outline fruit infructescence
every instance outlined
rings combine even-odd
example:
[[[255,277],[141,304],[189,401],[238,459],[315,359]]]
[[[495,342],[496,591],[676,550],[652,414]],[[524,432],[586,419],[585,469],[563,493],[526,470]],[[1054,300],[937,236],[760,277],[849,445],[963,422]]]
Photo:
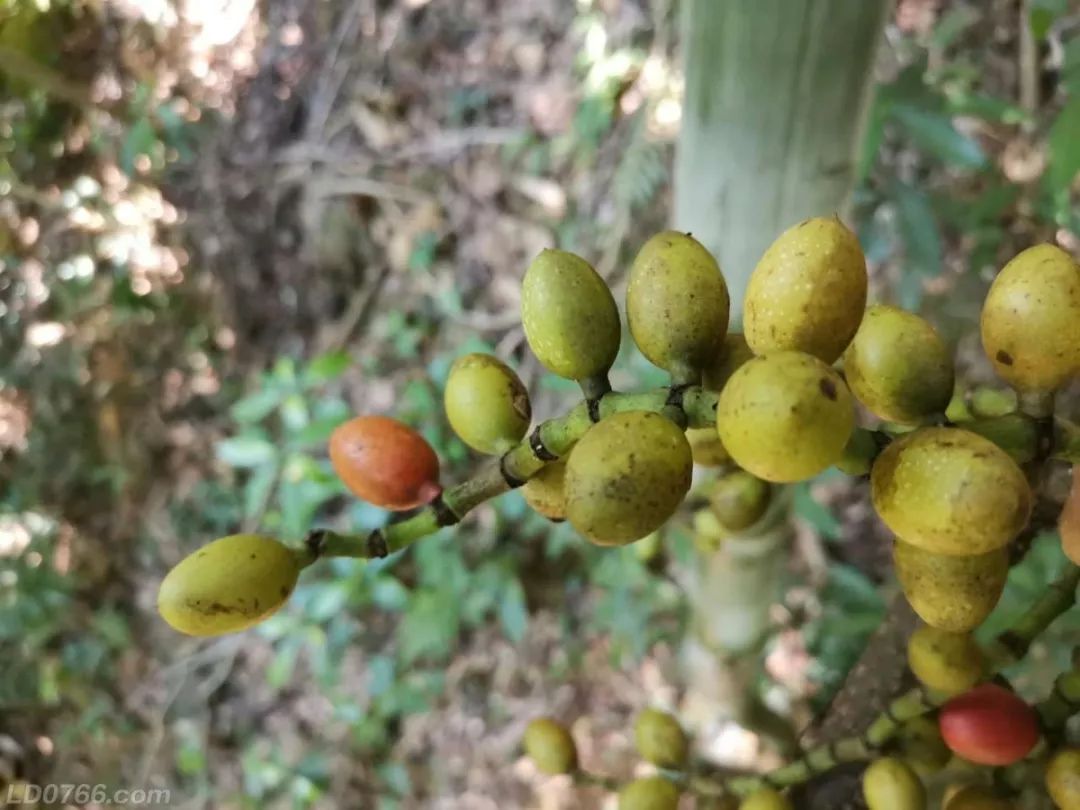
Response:
[[[576,746],[568,730],[565,726],[550,718],[539,718],[530,722],[526,729],[523,741],[524,750],[540,771],[552,775],[569,773],[577,768],[577,753]]]
[[[518,376],[502,361],[491,355],[473,353],[458,358],[451,367],[444,390],[444,405],[449,424],[465,444],[482,453],[496,455],[509,450],[525,436],[531,420],[531,408],[528,393]]]

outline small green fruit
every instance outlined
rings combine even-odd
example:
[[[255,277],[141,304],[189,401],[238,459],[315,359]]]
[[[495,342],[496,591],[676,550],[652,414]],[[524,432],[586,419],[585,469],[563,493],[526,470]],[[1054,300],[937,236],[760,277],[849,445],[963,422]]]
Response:
[[[969,632],[979,626],[995,607],[1003,590],[1009,567],[1008,549],[1003,547],[980,555],[964,556],[936,554],[897,539],[893,551],[894,566],[904,594],[914,610],[927,624],[939,629],[955,633]]]
[[[645,760],[661,768],[673,770],[681,769],[687,760],[689,749],[687,736],[676,718],[669,713],[654,709],[646,709],[638,715],[634,730],[637,749]]]
[[[971,415],[978,418],[999,417],[1014,413],[1018,406],[1018,398],[1014,389],[993,388],[986,386],[978,386],[971,391],[968,396],[968,403]]]
[[[954,794],[944,805],[944,810],[1015,810],[1015,805],[1007,799],[996,795],[988,788],[976,785],[964,787]]]
[[[693,464],[690,447],[682,430],[661,414],[644,411],[627,411],[606,417],[587,431],[570,452],[564,488],[567,498],[567,518],[578,532],[598,545],[623,545],[648,535],[668,520],[682,502],[690,486]]]
[[[955,695],[965,692],[982,680],[986,673],[986,660],[981,649],[969,633],[953,633],[929,626],[919,627],[912,635],[907,646],[907,656],[909,667],[917,679],[930,689],[949,695]]]
[[[795,350],[814,355],[829,365],[839,358],[856,333],[866,305],[867,275],[865,260],[856,237],[837,217],[809,219],[787,230],[767,249],[751,275],[744,302],[744,330],[748,344],[758,355],[781,350]]]
[[[719,437],[715,427],[706,427],[702,428],[688,428],[685,433],[691,447],[694,463],[706,467],[718,467],[728,462],[730,458]]]
[[[451,366],[444,393],[444,407],[451,426],[462,441],[473,449],[486,454],[502,454],[518,443],[527,432],[531,418],[531,409],[528,392],[514,371],[494,356],[476,353],[459,357]]]
[[[548,463],[537,473],[531,477],[520,490],[528,505],[538,513],[551,520],[564,520],[566,516],[566,500],[564,484],[566,469],[566,457]]]
[[[549,718],[539,718],[529,722],[524,737],[524,746],[526,753],[533,761],[539,770],[550,775],[570,773],[577,769],[577,752],[575,743],[566,727]]]
[[[524,277],[522,291],[522,321],[528,343],[541,364],[557,375],[568,379],[581,380],[607,373],[614,361],[619,348],[620,328],[618,311],[611,292],[603,280],[585,260],[573,254],[546,248],[530,265]]]
[[[873,762],[864,772],[862,782],[863,794],[869,810],[925,810],[927,804],[926,791],[920,779],[906,763],[891,757],[883,757]]]
[[[722,526],[729,531],[740,531],[752,525],[762,518],[768,507],[772,490],[768,483],[742,470],[735,470],[719,478],[712,486],[710,497],[711,508]]]
[[[1036,458],[1039,450],[1039,429],[1036,421],[1022,414],[1014,413],[993,417],[972,419],[964,423],[964,429],[988,439],[1010,456],[1017,465],[1027,464]]]
[[[237,534],[218,539],[192,553],[173,568],[161,582],[157,603],[159,613],[175,630],[193,636],[213,636],[240,631],[263,621],[282,607],[292,593],[302,566],[301,555],[272,538],[251,534]]]
[[[739,810],[794,810],[792,802],[773,788],[761,788],[748,796],[739,807]]]
[[[1080,810],[1080,747],[1060,750],[1052,757],[1046,771],[1046,783],[1049,794],[1060,810]]]
[[[679,800],[679,791],[676,785],[667,779],[656,776],[635,779],[620,791],[618,799],[618,810],[676,810]]]
[[[920,775],[928,776],[941,771],[949,762],[953,754],[942,738],[937,722],[924,715],[912,719],[904,723],[897,733],[896,740],[898,751],[906,762]]]
[[[733,332],[726,335],[718,352],[713,359],[703,370],[703,377],[702,384],[705,389],[716,393],[720,392],[733,373],[755,356],[746,342],[745,335]]]
[[[700,377],[701,369],[715,356],[727,330],[729,314],[729,298],[726,284],[716,261],[706,248],[689,235],[673,231],[665,231],[650,238],[637,254],[630,271],[626,302],[628,323],[631,334],[640,351],[653,364],[670,372],[677,383],[696,382]]]
[[[844,382],[834,370],[815,357],[801,352],[782,351],[755,358],[736,370],[720,394],[717,417],[718,432],[732,459],[741,467],[759,478],[774,482],[793,482],[813,477],[840,459],[854,426],[853,400]]]
[[[836,463],[836,468],[850,476],[864,476],[870,473],[873,462],[880,453],[881,449],[872,432],[863,428],[855,427],[844,449],[842,456]]]

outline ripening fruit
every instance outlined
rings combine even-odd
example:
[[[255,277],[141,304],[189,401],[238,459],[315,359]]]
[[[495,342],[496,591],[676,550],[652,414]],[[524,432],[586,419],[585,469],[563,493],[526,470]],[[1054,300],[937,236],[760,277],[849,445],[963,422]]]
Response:
[[[654,709],[646,709],[639,714],[635,723],[634,733],[637,749],[645,760],[661,768],[676,770],[682,768],[687,759],[689,748],[687,736],[676,718],[669,713]]]
[[[982,680],[986,673],[986,660],[981,649],[969,633],[953,633],[930,626],[924,626],[917,629],[910,637],[907,648],[907,658],[910,669],[917,679],[929,688],[947,694],[959,694],[966,691]]]
[[[917,774],[927,776],[938,772],[946,766],[952,757],[952,753],[942,740],[937,723],[924,715],[905,722],[898,731],[896,738],[899,753]]]
[[[759,789],[745,798],[739,806],[739,810],[794,810],[792,803],[784,796],[774,789],[766,787]]]
[[[378,507],[398,511],[410,509],[429,502],[441,492],[438,482],[439,462],[434,451],[421,435],[403,423],[386,416],[361,416],[348,421],[333,431],[329,443],[329,455],[337,475],[356,496]]]
[[[1080,465],[1073,466],[1071,490],[1059,518],[1059,532],[1064,553],[1074,564],[1080,565]]]
[[[925,810],[927,805],[926,792],[920,779],[906,763],[891,757],[884,757],[876,760],[864,772],[862,782],[863,795],[869,810]]]
[[[523,742],[526,754],[531,758],[539,770],[550,775],[569,773],[577,769],[577,755],[576,746],[567,728],[561,724],[549,718],[538,718],[530,722],[526,729]]]
[[[694,464],[706,467],[718,467],[728,462],[730,458],[714,426],[701,428],[688,428],[685,433],[691,447]]]
[[[719,478],[712,486],[710,496],[710,506],[724,529],[731,531],[740,531],[752,525],[762,518],[768,507],[772,488],[768,483],[742,470],[735,470]]]
[[[526,502],[534,511],[552,520],[563,520],[566,516],[566,499],[564,489],[566,466],[566,457],[548,463],[537,473],[531,477],[520,490]]]
[[[855,397],[879,418],[902,424],[916,424],[934,415],[943,413],[952,397],[954,385],[954,371],[951,352],[928,321],[914,314],[888,305],[873,305],[867,309],[854,338],[844,354],[844,369],[846,381]]]
[[[658,776],[638,778],[630,783],[619,792],[618,803],[618,810],[676,810],[679,800],[679,791],[676,785],[669,780]]]
[[[490,355],[474,353],[457,358],[451,367],[444,392],[444,407],[451,426],[460,439],[471,448],[485,454],[502,454],[518,443],[527,432],[531,418],[531,408],[528,393],[517,374],[499,359]]]
[[[252,534],[237,534],[218,539],[192,553],[168,572],[159,589],[157,603],[159,613],[175,630],[193,636],[214,636],[243,630],[267,618],[283,606],[293,591],[302,566],[300,553],[288,548],[273,538]]]
[[[979,626],[995,607],[1004,588],[1009,566],[1008,548],[1001,548],[980,555],[964,556],[935,554],[897,539],[893,549],[894,568],[906,598],[914,610],[926,624],[939,629],[956,633],[968,632]]]
[[[853,400],[844,382],[834,370],[815,357],[801,352],[781,351],[755,358],[736,370],[720,394],[717,416],[717,426],[720,437],[732,458],[739,466],[758,477],[771,482],[793,482],[813,477],[840,459],[854,426]]]
[[[1007,454],[987,439],[960,428],[933,427],[916,430],[892,442],[875,461],[871,474],[872,501],[876,511],[888,527],[906,542],[937,554],[971,555],[984,553],[1007,545],[1026,524],[1032,507],[1032,493],[1023,473]]]
[[[546,248],[531,263],[523,279],[521,308],[523,325],[528,343],[541,364],[556,375],[569,379],[581,380],[606,373],[613,363],[618,351],[621,332],[618,311],[611,291],[589,263],[574,254]]]
[[[944,810],[1015,810],[1015,805],[1006,798],[995,795],[993,791],[983,786],[971,785],[961,789],[950,798],[944,805]]]
[[[704,367],[702,384],[705,389],[716,393],[720,392],[732,374],[748,361],[754,357],[754,353],[747,344],[744,334],[732,332],[726,335],[717,353],[709,364]]]
[[[983,684],[947,702],[940,710],[938,720],[943,740],[958,757],[979,765],[1008,766],[1026,757],[1039,741],[1040,734],[1037,714],[1026,703],[1013,693],[995,684]]]
[[[627,411],[608,416],[590,428],[572,449],[567,466],[564,488],[567,500],[567,518],[578,532],[598,545],[622,545],[644,537],[661,526],[676,510],[689,490],[693,466],[691,450],[682,430],[661,414],[644,411]]]
[[[1051,759],[1046,772],[1046,783],[1049,794],[1060,810],[1080,810],[1080,747],[1060,750]]]
[[[995,279],[988,293],[981,315],[981,330],[983,347],[999,376],[1018,389],[1034,391],[1054,391],[1080,370],[1080,265],[1065,251],[1053,245],[1043,244],[1026,249],[1008,262]]]
[[[632,338],[644,356],[655,365],[670,372],[677,383],[698,381],[702,368],[714,358],[727,331],[730,303],[726,284],[716,260],[705,247],[688,234],[665,230],[650,238],[637,254],[630,270],[626,301],[627,319]]]
[[[785,230],[765,252],[750,277],[744,303],[744,330],[748,344],[758,355],[781,350],[795,350],[811,354],[829,364],[837,360],[856,334],[866,306],[867,278],[865,259],[855,235],[836,217],[810,219]]]

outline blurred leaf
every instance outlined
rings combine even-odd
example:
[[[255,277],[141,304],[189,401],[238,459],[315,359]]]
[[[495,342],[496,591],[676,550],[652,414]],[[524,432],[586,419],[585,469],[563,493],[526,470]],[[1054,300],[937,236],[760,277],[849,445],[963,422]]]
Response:
[[[303,387],[308,388],[323,384],[338,378],[350,367],[352,360],[349,354],[344,351],[335,351],[323,354],[312,360],[304,370],[301,376],[301,383]]]
[[[324,622],[335,616],[344,609],[348,602],[349,596],[349,588],[347,584],[340,581],[322,582],[312,587],[311,597],[305,607],[305,613],[310,620],[317,622]]]
[[[1049,165],[1046,177],[1046,183],[1051,194],[1057,194],[1068,190],[1080,172],[1080,94],[1076,94],[1062,109],[1050,130],[1048,138]]]
[[[981,15],[974,9],[965,5],[957,5],[944,13],[934,27],[931,37],[931,41],[934,47],[940,50],[946,49],[965,31],[981,19]]]
[[[230,415],[236,421],[243,424],[259,422],[272,412],[283,400],[287,392],[277,388],[268,386],[261,388],[237,401],[230,409]]]
[[[399,580],[392,576],[380,576],[375,578],[371,586],[371,594],[374,604],[384,611],[397,612],[403,610],[409,603],[410,592]]]
[[[378,767],[379,776],[383,783],[399,796],[407,797],[411,794],[412,783],[407,769],[401,763],[389,762]]]
[[[425,271],[430,269],[434,263],[438,241],[438,235],[432,231],[424,231],[415,238],[408,261],[408,268],[413,271]]]
[[[131,127],[122,144],[119,157],[120,168],[128,175],[135,175],[135,162],[138,156],[150,154],[156,141],[156,134],[152,125],[148,118],[140,117]]]
[[[277,479],[279,466],[274,463],[258,467],[252,474],[244,485],[244,517],[249,520],[256,519],[265,508],[273,486]]]
[[[829,576],[825,597],[835,605],[844,607],[845,612],[863,612],[879,618],[884,609],[884,602],[876,586],[864,575],[852,566],[841,564],[835,564],[829,567]]]
[[[369,659],[367,668],[368,684],[368,691],[372,698],[378,698],[393,687],[396,671],[395,663],[391,657],[383,655],[375,655]]]
[[[316,419],[300,429],[290,437],[290,447],[301,449],[318,447],[322,448],[327,444],[334,430],[350,418],[345,414]]]
[[[265,670],[265,677],[268,684],[275,689],[281,689],[291,681],[295,666],[303,641],[302,637],[296,633],[285,637],[281,643],[277,645],[274,656]]]
[[[840,523],[828,508],[814,498],[809,483],[803,483],[796,486],[794,496],[794,509],[796,514],[809,523],[822,536],[831,540],[839,539],[841,531]]]
[[[943,249],[942,240],[931,204],[925,192],[897,180],[889,189],[897,208],[899,229],[904,242],[906,257],[904,281],[911,285],[901,290],[901,303],[905,308],[914,310],[918,307],[921,290],[920,277],[933,277],[942,273]]]
[[[1029,7],[1029,23],[1032,34],[1036,39],[1043,40],[1055,22],[1069,11],[1069,0],[1030,0]]]
[[[525,596],[520,581],[513,579],[508,581],[503,591],[498,610],[500,622],[508,638],[518,644],[524,637],[527,628],[529,616],[525,602]]]
[[[239,436],[218,442],[216,446],[216,454],[219,459],[230,466],[238,468],[250,468],[273,461],[277,455],[277,451],[274,445],[266,439],[253,436]]]
[[[280,414],[285,429],[290,433],[294,433],[302,429],[308,424],[309,418],[307,405],[303,397],[297,392],[287,397],[282,404]]]
[[[892,106],[891,113],[894,119],[901,125],[918,145],[946,163],[964,168],[979,169],[986,166],[987,159],[980,145],[973,139],[957,130],[948,115],[905,103],[899,103]]]
[[[459,623],[458,600],[454,594],[446,590],[421,591],[416,594],[406,613],[398,633],[399,650],[403,661],[407,666],[422,658],[441,660],[447,656],[457,638]]]

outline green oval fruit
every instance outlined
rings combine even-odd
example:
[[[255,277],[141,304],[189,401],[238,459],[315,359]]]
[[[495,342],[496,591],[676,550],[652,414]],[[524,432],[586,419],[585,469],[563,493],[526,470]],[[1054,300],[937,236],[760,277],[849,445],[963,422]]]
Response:
[[[748,796],[739,806],[739,810],[794,810],[791,801],[774,789],[765,787],[758,790]]]
[[[703,428],[688,428],[685,433],[691,447],[694,464],[707,467],[717,467],[726,463],[730,458],[714,426]]]
[[[742,470],[735,470],[719,478],[712,486],[710,497],[710,504],[714,514],[725,529],[732,531],[740,531],[752,525],[762,518],[768,507],[772,490],[768,483]]]
[[[566,457],[547,463],[538,473],[531,477],[520,490],[528,505],[538,513],[551,520],[564,520],[566,516],[566,500],[564,483],[566,470]]]
[[[473,353],[458,358],[451,367],[444,392],[444,407],[451,426],[460,439],[471,448],[485,454],[502,454],[519,442],[527,432],[531,418],[531,408],[528,393],[517,374],[495,356]]]
[[[961,694],[982,680],[986,673],[986,660],[980,647],[969,633],[953,633],[929,626],[919,627],[912,635],[907,646],[907,658],[910,669],[917,679],[930,689],[949,695]]]
[[[844,353],[844,372],[848,385],[857,399],[879,418],[903,424],[916,424],[934,415],[943,413],[951,400],[954,386],[954,371],[951,353],[932,326],[923,318],[895,307],[884,305],[873,305],[867,309],[853,340]]]
[[[1016,413],[993,417],[972,419],[964,423],[964,429],[988,439],[1011,457],[1016,464],[1021,465],[1029,463],[1037,457],[1039,448],[1039,429],[1037,421],[1023,414]]]
[[[164,579],[159,589],[157,603],[159,613],[175,630],[193,636],[212,636],[240,631],[264,620],[281,608],[292,593],[302,567],[300,555],[272,538],[253,534],[238,534],[220,538],[192,553],[173,568]]]
[[[1008,262],[992,283],[981,314],[981,328],[983,347],[999,376],[1018,389],[1034,391],[1054,391],[1080,371],[1080,265],[1065,251],[1053,245],[1043,244],[1026,249]]]
[[[1007,799],[996,795],[988,788],[976,785],[971,785],[962,788],[947,801],[944,806],[945,810],[1015,810],[1015,805]]]
[[[670,372],[677,383],[695,382],[700,379],[701,368],[710,362],[716,354],[727,330],[730,304],[726,284],[718,264],[706,248],[689,235],[673,231],[664,231],[650,238],[639,251],[630,270],[626,301],[628,324],[631,335],[642,354],[653,364]]]
[[[863,794],[869,810],[925,810],[927,803],[926,792],[920,779],[906,763],[891,757],[884,757],[876,760],[864,772],[862,782]]]
[[[564,489],[567,497],[567,518],[578,532],[598,545],[622,545],[644,537],[661,526],[676,510],[689,490],[693,464],[690,447],[682,430],[658,412],[628,411],[608,416],[589,429],[572,449],[567,465]]]
[[[1015,390],[994,388],[986,386],[979,386],[970,391],[967,398],[971,416],[978,418],[988,418],[999,417],[1014,413],[1018,406],[1018,398]]]
[[[842,456],[836,463],[836,468],[850,476],[864,476],[869,474],[873,463],[881,450],[873,432],[859,427],[855,427],[845,446]]]
[[[953,754],[942,738],[937,722],[924,715],[912,719],[904,723],[898,731],[896,739],[898,750],[906,762],[920,775],[927,776],[941,771],[949,762]]]
[[[819,473],[840,459],[854,426],[853,400],[844,382],[834,370],[815,357],[801,352],[783,351],[753,358],[734,373],[720,394],[717,417],[719,435],[731,457],[739,466],[758,477],[771,482],[789,482],[807,479]]]
[[[957,428],[934,427],[920,429],[893,441],[875,461],[871,474],[871,489],[874,508],[887,526],[903,541],[940,554],[967,555],[980,554],[1007,545],[1026,524],[1032,507],[1032,494],[1024,474],[1007,453],[982,436]]]
[[[796,350],[811,354],[830,364],[839,358],[856,333],[866,305],[867,277],[865,259],[855,235],[836,217],[809,219],[787,230],[767,249],[750,277],[744,303],[744,330],[748,344],[756,354],[785,350]]]
[[[995,607],[1003,590],[1009,567],[1008,549],[1002,547],[980,555],[964,556],[936,554],[897,539],[893,551],[894,567],[907,600],[925,623],[939,629],[955,633],[969,632],[979,626]]]
[[[619,315],[613,296],[604,281],[584,259],[564,251],[545,249],[530,265],[523,280],[521,310],[524,329],[528,343],[541,364],[556,375],[569,379],[582,380],[606,373],[613,363],[618,352],[620,337]]]
[[[703,370],[702,384],[705,389],[714,392],[719,393],[733,373],[755,356],[746,342],[744,334],[731,332],[727,334],[721,344],[719,350],[712,360]]]
[[[675,784],[664,778],[655,776],[636,779],[628,784],[619,792],[618,803],[618,810],[676,810],[679,800],[679,791]]]
[[[1046,783],[1049,794],[1060,810],[1080,810],[1080,747],[1060,750],[1052,758],[1046,770]]]
[[[635,723],[634,733],[637,749],[645,760],[661,768],[674,770],[681,769],[685,764],[689,751],[688,739],[677,719],[669,713],[654,709],[647,709],[639,714]]]
[[[561,724],[549,718],[538,718],[530,722],[526,729],[523,742],[526,754],[531,758],[539,770],[550,775],[569,773],[577,769],[577,755],[576,746],[567,728]]]

